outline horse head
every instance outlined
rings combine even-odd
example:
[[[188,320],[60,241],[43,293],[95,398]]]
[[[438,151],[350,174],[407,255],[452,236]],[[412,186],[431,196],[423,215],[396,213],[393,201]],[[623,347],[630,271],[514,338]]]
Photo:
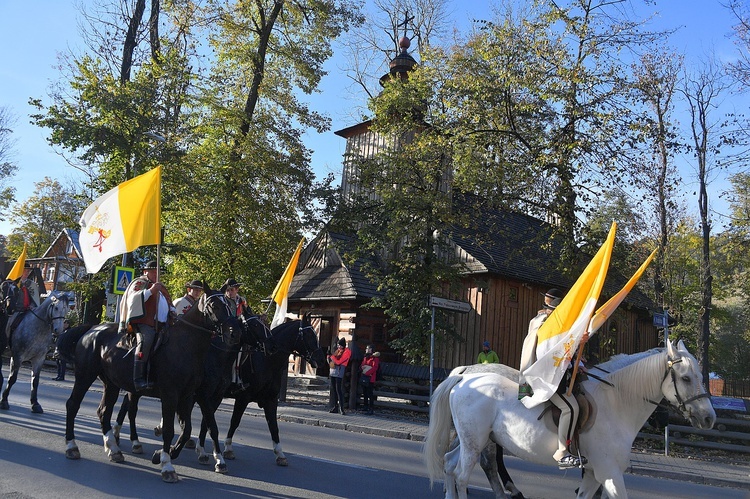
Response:
[[[710,400],[710,396],[703,385],[701,372],[697,360],[686,348],[681,339],[675,346],[671,341],[667,341],[667,367],[661,387],[662,393],[669,403],[680,410],[684,417],[689,420],[694,427],[704,429],[712,428],[716,419],[716,414]]]
[[[63,324],[69,309],[69,304],[68,295],[64,293],[58,293],[53,290],[47,298],[50,302],[47,314],[54,334],[56,335],[61,334],[64,330]]]
[[[319,345],[317,335],[311,324],[304,319],[299,326],[299,333],[295,342],[294,348],[297,353],[301,356],[315,369],[320,365],[324,364],[326,360],[325,354]]]
[[[234,346],[238,344],[241,338],[242,328],[237,318],[233,316],[224,295],[213,291],[209,288],[205,287],[206,292],[200,297],[197,306],[198,310],[203,316],[208,321],[212,324],[215,329],[216,334],[221,337],[224,342],[230,346]]]
[[[17,298],[19,291],[19,289],[12,280],[4,280],[0,286],[0,292],[1,296],[0,309],[8,315],[12,315],[15,311],[15,305],[17,302]]]

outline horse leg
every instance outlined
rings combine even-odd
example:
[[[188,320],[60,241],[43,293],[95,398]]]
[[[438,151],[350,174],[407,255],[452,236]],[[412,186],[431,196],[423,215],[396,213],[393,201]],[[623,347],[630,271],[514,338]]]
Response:
[[[174,423],[177,401],[171,397],[168,399],[162,398],[162,448],[154,452],[152,459],[152,464],[161,464],[161,475],[164,482],[171,483],[175,483],[180,480],[171,462],[170,449],[171,443],[174,436]]]
[[[111,417],[119,395],[119,389],[110,382],[105,388],[97,412],[99,418],[102,431],[105,450],[112,462],[124,462],[124,457],[121,450],[118,445],[111,424]]]
[[[200,464],[208,464],[209,460],[208,456],[205,452],[205,443],[206,435],[208,431],[208,423],[206,420],[205,416],[202,416],[201,423],[198,438],[198,444],[196,447],[196,452],[198,455],[198,459]]]
[[[203,416],[201,426],[201,430],[205,441],[204,423],[207,428],[213,443],[213,454],[215,461],[215,471],[218,473],[227,473],[227,467],[220,448],[218,427],[215,416],[215,413],[221,401],[220,397],[218,403],[214,400],[210,400],[201,406]],[[207,456],[204,464],[208,464]]]
[[[125,395],[128,401],[128,408],[127,412],[129,424],[131,447],[131,452],[134,454],[143,454],[143,447],[138,438],[136,421],[138,409],[138,404],[140,396],[132,393],[129,393]]]
[[[129,401],[128,394],[124,394],[121,405],[116,418],[115,424],[113,427],[113,432],[119,446],[120,440],[120,435],[121,429],[124,423],[125,418],[129,410]]]
[[[511,493],[511,499],[525,499],[523,495],[517,487],[516,487],[505,466],[503,456],[503,448],[499,444],[495,444],[495,459],[497,470],[505,489],[506,490]]]
[[[622,473],[618,473],[607,479],[602,483],[604,489],[608,495],[609,499],[627,499],[627,492],[625,488],[624,479]]]
[[[444,476],[445,498],[448,499],[453,499],[457,498],[456,480],[455,474],[458,461],[460,458],[460,444],[457,444],[446,453],[444,457]],[[456,438],[454,442],[459,442]]]
[[[181,432],[175,444],[170,450],[170,455],[171,459],[177,459],[186,442],[190,439],[192,428],[191,417],[192,409],[194,404],[193,397],[187,397],[178,401],[178,405],[176,413],[181,428]]]
[[[21,364],[20,359],[16,359],[16,356],[11,356],[10,360],[9,369],[10,374],[5,388],[2,393],[2,397],[0,399],[0,409],[4,410],[8,410],[9,408],[8,398],[11,388],[15,383],[17,379]]]
[[[80,459],[80,452],[75,441],[74,429],[75,419],[80,408],[82,402],[89,388],[95,379],[95,376],[89,380],[77,367],[74,385],[70,396],[66,402],[66,458],[71,459]]]
[[[38,400],[38,387],[40,378],[40,374],[44,359],[43,356],[34,361],[32,365],[31,389],[30,395],[31,411],[37,414],[43,414],[43,409]]]
[[[599,483],[596,479],[592,470],[583,469],[581,484],[577,490],[577,499],[591,499],[597,497],[601,497],[601,487]]]
[[[288,466],[288,461],[283,452],[280,442],[277,415],[277,399],[275,398],[264,403],[264,412],[266,421],[274,444],[273,449],[276,459],[276,464],[279,466]]]
[[[229,460],[235,459],[235,455],[232,446],[232,439],[235,432],[239,426],[242,417],[249,403],[249,399],[240,392],[235,400],[229,430],[228,430],[223,453],[224,459]]]

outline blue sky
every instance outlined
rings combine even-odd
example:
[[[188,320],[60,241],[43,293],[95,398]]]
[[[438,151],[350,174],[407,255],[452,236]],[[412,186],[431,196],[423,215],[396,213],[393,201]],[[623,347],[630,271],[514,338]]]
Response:
[[[46,142],[47,131],[30,124],[28,115],[34,111],[28,104],[29,97],[41,98],[48,103],[47,90],[50,84],[58,79],[57,55],[70,49],[82,48],[78,33],[78,11],[75,7],[79,0],[29,0],[25,2],[14,0],[0,0],[0,44],[3,48],[0,58],[0,106],[8,106],[17,117],[13,135],[16,142],[14,161],[20,169],[12,181],[18,201],[23,201],[33,194],[34,183],[48,176],[64,183],[79,176],[77,170],[69,166]],[[672,41],[675,48],[693,56],[705,53],[712,49],[723,59],[734,58],[734,47],[728,38],[734,20],[717,0],[668,0],[646,7],[647,11],[660,11],[655,27],[682,27],[680,32]],[[315,152],[313,159],[314,171],[321,177],[330,171],[340,175],[341,163],[345,144],[343,139],[334,135],[334,131],[354,124],[348,110],[353,104],[346,91],[346,79],[336,68],[341,63],[334,58],[327,66],[329,74],[323,81],[323,93],[314,99],[313,104],[318,110],[326,112],[333,120],[332,131],[321,134],[308,134],[305,141]],[[458,25],[467,26],[470,17],[490,18],[489,7],[493,2],[451,0],[453,16]],[[0,234],[9,234],[13,226],[6,220],[0,223]],[[690,198],[687,203],[696,205]]]

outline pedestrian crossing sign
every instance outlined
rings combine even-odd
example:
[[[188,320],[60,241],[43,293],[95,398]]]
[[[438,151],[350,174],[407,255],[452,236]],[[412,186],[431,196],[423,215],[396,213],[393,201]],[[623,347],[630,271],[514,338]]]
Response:
[[[118,266],[115,267],[113,286],[113,293],[116,294],[122,295],[130,283],[133,279],[134,275],[134,268]]]

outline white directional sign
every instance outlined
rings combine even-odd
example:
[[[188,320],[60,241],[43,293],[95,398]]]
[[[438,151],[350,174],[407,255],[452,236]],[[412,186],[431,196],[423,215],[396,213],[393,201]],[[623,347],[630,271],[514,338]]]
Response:
[[[458,312],[465,313],[469,312],[471,309],[471,304],[467,302],[451,300],[432,296],[429,299],[429,306],[432,307],[456,311]]]

